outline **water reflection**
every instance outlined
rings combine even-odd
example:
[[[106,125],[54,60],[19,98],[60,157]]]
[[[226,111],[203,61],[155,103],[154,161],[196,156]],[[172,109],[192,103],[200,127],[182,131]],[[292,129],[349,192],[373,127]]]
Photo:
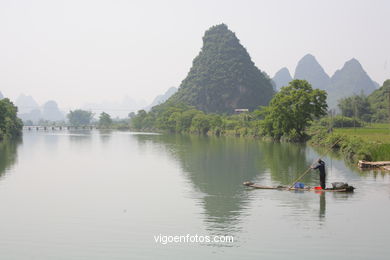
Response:
[[[332,166],[333,169],[337,171],[344,170],[344,172],[348,173],[357,173],[361,176],[372,177],[376,178],[377,177],[385,177],[389,175],[390,171],[386,171],[379,169],[361,169],[357,168],[357,162],[353,162],[349,160],[346,160],[344,155],[339,151],[328,151],[325,157],[326,157],[328,161],[335,164],[336,165]],[[326,148],[322,147],[317,147],[318,146],[311,148],[319,154],[326,152]],[[349,175],[348,177],[352,178],[356,178],[356,175],[350,174]],[[349,171],[347,172],[343,169],[347,168]]]
[[[286,185],[290,184],[308,168],[313,162],[313,158],[307,158],[306,151],[306,146],[302,145],[287,143],[258,142],[260,149],[264,154],[263,159],[257,163],[264,165],[270,170],[272,180],[280,184]],[[308,183],[313,183],[313,174],[308,174],[305,178],[300,181]]]
[[[193,199],[197,199],[204,210],[206,226],[210,232],[230,232],[240,231],[240,222],[248,212],[249,202],[254,201],[261,206],[262,199],[270,199],[278,202],[279,207],[288,209],[286,217],[298,218],[302,221],[310,221],[314,219],[325,222],[327,205],[326,197],[344,201],[352,195],[343,193],[342,194],[321,192],[317,195],[310,192],[297,192],[258,190],[253,190],[242,186],[243,181],[251,180],[266,185],[288,185],[306,170],[319,155],[306,146],[287,143],[270,143],[247,139],[220,137],[222,138],[172,135],[150,136],[140,135],[136,137],[140,146],[147,147],[150,143],[154,147],[159,147],[173,156],[179,163],[191,185],[198,194],[191,195]],[[317,186],[319,182],[318,172],[313,172],[301,180],[306,184],[312,186]],[[331,180],[338,181],[354,176],[353,172],[348,171],[348,173],[339,173],[341,179]],[[338,161],[334,163],[329,163],[328,167],[342,168],[343,161]],[[330,158],[323,158],[328,162]],[[271,183],[266,183],[269,178]]]
[[[0,179],[8,169],[17,162],[17,150],[18,146],[22,143],[22,138],[19,138],[15,140],[4,140],[0,142]]]
[[[326,208],[326,199],[325,192],[321,192],[319,200],[319,218],[321,219],[325,218]]]
[[[79,143],[90,142],[92,138],[91,130],[68,130],[67,136],[68,134],[70,141],[77,143]]]
[[[110,140],[112,136],[112,130],[108,129],[100,129],[98,130],[100,139],[102,143],[108,143],[109,139]]]
[[[240,215],[248,202],[248,194],[242,186],[243,181],[252,179],[260,173],[265,171],[263,164],[258,162],[263,157],[261,147],[251,140],[244,140],[236,138],[227,138],[223,141],[217,138],[212,138],[193,136],[137,136],[138,140],[142,144],[149,142],[164,144],[167,151],[177,159],[190,182],[194,186],[194,190],[200,192],[200,202],[205,211],[207,223],[210,231],[231,231],[237,228],[236,225]]]

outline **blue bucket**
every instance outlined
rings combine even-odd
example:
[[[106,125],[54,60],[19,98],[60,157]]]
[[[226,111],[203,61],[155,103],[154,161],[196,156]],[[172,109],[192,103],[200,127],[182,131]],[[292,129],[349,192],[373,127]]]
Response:
[[[304,183],[298,182],[296,184],[295,182],[294,188],[297,189],[303,189],[304,187]]]

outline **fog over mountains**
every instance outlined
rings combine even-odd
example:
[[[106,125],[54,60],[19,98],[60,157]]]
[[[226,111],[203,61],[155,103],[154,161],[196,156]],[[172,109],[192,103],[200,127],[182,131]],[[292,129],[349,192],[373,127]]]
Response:
[[[94,113],[96,119],[100,113],[105,112],[111,115],[111,117],[126,118],[130,112],[136,112],[148,104],[144,101],[139,101],[132,98],[133,97],[125,96],[119,101],[105,101],[98,103],[86,103],[82,108],[82,109],[90,111]]]
[[[15,104],[18,108],[18,117],[25,121],[32,121],[33,123],[37,123],[41,120],[56,121],[61,121],[65,120],[65,113],[60,110],[56,101],[50,100],[46,102],[41,106],[39,106],[32,96],[29,96],[22,94],[16,99]]]
[[[66,116],[69,112],[69,110],[80,109],[76,108],[71,109],[67,108],[60,108],[57,102],[53,100],[50,100],[40,105],[36,101],[31,95],[20,94],[14,102],[18,109],[18,117],[25,121],[29,120],[36,124],[41,120],[56,121],[62,121],[66,120]],[[94,113],[95,118],[97,118],[101,112],[105,112],[109,114],[114,118],[127,118],[130,112],[136,112],[148,105],[143,101],[138,101],[130,97],[126,96],[119,102],[113,101],[105,101],[98,103],[87,103],[79,108],[90,111]]]
[[[328,94],[328,102],[329,108],[337,108],[338,99],[362,93],[366,95],[370,94],[379,87],[379,84],[372,80],[366,72],[358,60],[354,58],[346,62],[342,68],[338,70],[330,77],[313,55],[307,54],[299,61],[295,70],[294,79],[305,79],[315,88],[326,90]],[[292,79],[290,74],[287,68],[283,68],[278,71],[272,79],[275,85],[278,91],[282,86],[286,86]]]
[[[330,78],[326,73],[320,64],[319,64],[314,56],[310,54],[306,54],[298,63],[295,72],[294,78],[297,79],[304,79],[311,83],[313,87],[325,90],[329,87],[330,83]]]
[[[79,109],[90,111],[94,113],[94,117],[97,118],[101,112],[105,112],[109,114],[114,118],[127,118],[130,112],[136,112],[142,109],[149,110],[154,106],[163,103],[177,91],[177,88],[171,87],[163,94],[157,96],[149,106],[145,101],[138,101],[126,95],[120,102],[112,101],[104,101],[97,103],[86,103]],[[66,121],[66,116],[70,109],[68,108],[60,108],[57,102],[53,100],[49,100],[41,105],[30,95],[20,94],[14,102],[18,109],[18,117],[25,121],[31,121],[35,124],[39,123],[40,120],[55,121]],[[0,99],[5,98],[0,91]]]
[[[207,62],[203,61],[205,54],[201,52],[199,57],[194,60],[193,68],[182,84],[182,90],[178,93],[178,88],[172,87],[162,94],[157,96],[149,106],[143,101],[138,101],[126,95],[120,102],[110,101],[95,103],[86,103],[81,109],[92,111],[96,118],[103,111],[114,117],[127,118],[130,112],[136,112],[141,109],[150,110],[152,107],[163,103],[175,95],[176,99],[182,99],[193,105],[198,101],[207,102],[201,104],[203,109],[214,112],[229,111],[233,106],[226,108],[233,99],[227,98],[229,93],[235,98],[241,98],[242,94],[252,93],[251,89],[246,86],[251,84],[246,82],[244,77],[239,81],[240,91],[236,93],[233,87],[222,91],[223,87],[237,84],[234,80],[242,76],[246,70],[240,67],[228,73],[237,75],[230,80],[231,76],[222,75],[224,71],[217,71],[224,67],[231,68],[227,64],[238,57],[247,55],[246,51],[232,33],[223,25],[212,29],[218,29],[217,35],[223,38],[227,35],[232,38],[226,48],[231,48],[235,53],[234,59],[230,57],[223,57],[224,53],[218,52],[218,58],[208,58],[214,55],[214,50],[220,48],[214,47],[219,41],[213,39],[211,51],[207,55]],[[326,90],[328,94],[328,102],[329,108],[337,108],[338,100],[356,94],[362,94],[369,95],[378,88],[379,84],[372,80],[358,60],[354,58],[345,62],[342,68],[338,70],[330,77],[313,55],[307,54],[298,61],[293,78],[286,67],[279,70],[272,79],[274,85],[277,91],[294,79],[305,79],[315,88]],[[37,124],[40,120],[59,121],[66,120],[66,115],[70,109],[60,109],[56,101],[50,100],[41,105],[36,102],[32,96],[21,94],[14,102],[18,109],[18,116],[24,121],[30,120]],[[241,58],[241,65],[246,63],[249,71],[253,70],[257,73],[261,73],[257,68],[253,69],[249,58]],[[225,100],[216,103],[212,103],[211,93],[215,97],[224,92]],[[215,83],[220,81],[215,75],[217,75],[223,80],[223,84],[217,84],[211,88],[209,82]],[[209,65],[216,63],[215,69]],[[0,99],[5,97],[0,91]],[[249,98],[243,99],[247,105]],[[237,101],[234,106],[240,105]],[[184,90],[187,95],[182,95]],[[213,92],[214,88],[219,90]],[[211,74],[207,73],[216,70]],[[184,98],[193,98],[188,100]]]
[[[276,72],[276,73],[272,79],[273,83],[274,82],[276,89],[277,90],[278,90],[283,86],[287,86],[289,82],[293,80],[293,79],[290,74],[289,70],[285,67]]]
[[[156,96],[154,100],[153,100],[151,104],[144,108],[147,112],[148,111],[153,107],[160,104],[164,103],[167,100],[174,94],[177,92],[178,88],[174,87],[171,87],[163,94]]]

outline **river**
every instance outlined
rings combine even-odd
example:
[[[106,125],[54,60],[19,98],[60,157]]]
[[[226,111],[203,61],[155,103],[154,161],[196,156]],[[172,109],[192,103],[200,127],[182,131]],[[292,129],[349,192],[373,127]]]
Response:
[[[272,143],[243,138],[166,135],[108,131],[25,131],[22,140],[0,143],[0,259],[41,259],[203,259],[387,259],[390,254],[388,243],[390,236],[390,179],[387,173],[371,171],[362,172],[334,155],[322,157],[327,165],[327,183],[344,180],[358,189],[352,194],[278,191],[274,190],[253,190],[242,185],[245,180],[267,185],[287,185],[308,168],[320,152],[308,146],[284,143]],[[313,186],[319,183],[318,172],[313,172],[303,179],[304,184]],[[187,239],[214,238],[222,236],[233,238],[233,242],[200,241],[194,242]],[[188,240],[173,241],[174,236]]]

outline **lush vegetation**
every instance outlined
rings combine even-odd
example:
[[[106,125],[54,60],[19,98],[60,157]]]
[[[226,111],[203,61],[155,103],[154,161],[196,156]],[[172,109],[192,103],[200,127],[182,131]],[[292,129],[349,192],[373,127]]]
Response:
[[[198,56],[193,60],[193,64],[187,76],[182,82],[177,93],[176,93],[169,99],[170,103],[176,105],[185,104],[194,107],[207,113],[232,114],[236,108],[246,108],[252,110],[256,109],[260,105],[267,105],[274,93],[274,91],[269,77],[255,66],[246,50],[240,43],[236,36],[224,23],[210,28],[205,34],[203,38],[203,46]]]
[[[389,122],[389,115],[390,97],[389,99],[390,91],[390,80],[386,80],[383,84],[382,87],[376,90],[370,95],[368,97],[371,109],[373,112],[371,119],[372,122]]]
[[[102,112],[99,117],[99,123],[98,121],[99,128],[110,128],[113,122],[113,120],[112,120],[110,115],[104,112]]]
[[[388,124],[380,124],[376,123],[374,124],[368,124],[363,127],[338,128],[334,129],[334,132],[338,134],[343,134],[351,136],[359,137],[365,141],[379,143],[386,143],[390,144],[390,125]]]
[[[194,108],[185,105],[177,106],[165,104],[164,108],[160,106],[148,113],[142,110],[130,121],[130,125],[135,130],[152,131],[164,131],[174,133],[187,133],[217,135],[227,135],[257,137],[265,137],[269,136],[264,128],[264,110],[257,110],[251,113],[240,114],[229,116],[225,115],[207,114]],[[305,135],[310,136],[310,144],[327,147],[332,145],[336,140],[340,139],[338,143],[334,148],[340,150],[348,160],[355,161],[360,159],[369,160],[390,160],[390,132],[389,125],[379,124],[364,125],[361,121],[354,121],[356,119],[338,116],[340,117],[324,117],[320,120],[313,121],[305,130]],[[292,139],[288,133],[287,136],[282,136],[284,140],[296,141],[299,139]],[[331,120],[335,122],[332,129],[327,123]],[[355,122],[355,128],[346,126],[352,125]],[[359,123],[363,127],[357,127]],[[295,133],[297,130],[290,130]]]
[[[252,112],[233,115],[206,113],[191,106],[182,103],[178,104],[170,100],[165,103],[155,107],[149,112],[142,110],[131,116],[130,125],[132,129],[146,131],[163,131],[173,133],[189,133],[215,135],[227,135],[261,137],[270,137],[275,140],[285,139],[291,141],[300,141],[310,138],[311,143],[328,147],[337,140],[339,141],[335,148],[340,150],[349,159],[354,161],[359,159],[372,160],[390,160],[390,131],[387,125],[369,123],[364,115],[374,116],[380,114],[375,108],[387,111],[387,96],[386,87],[388,88],[390,81],[386,81],[383,87],[369,97],[355,96],[345,99],[340,103],[344,114],[349,116],[335,115],[331,110],[326,117],[326,92],[311,87],[309,83],[303,80],[294,80],[287,86],[282,88],[273,98],[268,107],[260,107]],[[372,97],[381,95],[383,105],[375,107]],[[352,114],[349,105],[353,104],[355,109]],[[367,110],[367,101],[370,106]],[[357,108],[360,113],[355,113]]]
[[[359,95],[356,95],[342,99],[340,100],[338,105],[341,111],[343,116],[350,117],[354,117],[367,122],[370,121],[371,117],[373,113],[369,102],[368,97],[363,94]]]
[[[326,113],[326,92],[318,90],[313,90],[307,82],[303,80],[293,80],[289,86],[285,87],[273,98],[269,107],[263,107],[250,113],[246,113],[234,115],[229,115],[207,114],[191,106],[169,102],[163,104],[155,107],[148,113],[142,109],[139,113],[131,119],[131,127],[136,130],[151,131],[164,131],[172,133],[187,133],[244,136],[268,136],[278,140],[284,138],[295,141],[301,141],[306,137],[305,130],[313,119]]]
[[[260,136],[260,114],[258,110],[251,113],[247,113],[234,115],[230,115],[207,114],[190,106],[182,104],[176,105],[170,103],[166,103],[155,107],[148,113],[143,110],[139,111],[138,114],[131,119],[130,124],[131,128],[135,130],[150,131],[163,131],[173,133],[185,133],[204,134],[219,135],[256,136]]]
[[[390,79],[384,82],[382,87],[376,90],[368,96],[366,96],[363,94],[351,96],[340,100],[338,105],[340,109],[343,116],[354,117],[358,118],[366,122],[384,122],[389,120],[389,107],[390,103],[389,99],[390,87]]]
[[[92,112],[79,109],[73,111],[72,112],[71,110],[67,116],[68,119],[70,124],[73,126],[85,126],[90,124],[93,117],[93,113]]]
[[[382,87],[374,91],[371,95],[367,96],[363,94],[351,96],[340,100],[339,107],[343,116],[329,117],[322,118],[316,125],[311,127],[309,131],[312,137],[311,143],[327,146],[331,145],[335,140],[340,140],[336,147],[350,160],[355,161],[360,159],[377,161],[380,160],[390,160],[390,125],[386,124],[372,123],[373,122],[385,122],[389,120],[389,106],[390,80],[386,80]],[[333,131],[328,130],[333,129]]]
[[[335,116],[332,115],[330,116],[323,117],[316,123],[324,127],[328,127],[329,129],[338,128],[358,127],[360,127],[364,126],[364,122],[355,118],[348,117],[339,115]]]
[[[287,87],[282,87],[280,91],[274,97],[271,101],[269,106],[264,108],[265,119],[262,123],[264,129],[264,133],[270,136],[274,139],[279,140],[283,137],[285,137],[290,140],[302,141],[307,138],[305,131],[313,120],[322,116],[326,115],[327,110],[326,96],[326,92],[318,89],[313,90],[310,84],[305,80],[292,80]]]
[[[369,127],[351,129],[351,128],[336,129],[334,132],[329,133],[326,128],[317,128],[312,129],[310,142],[315,145],[321,145],[327,147],[329,147],[338,142],[333,148],[340,151],[348,159],[352,161],[363,160],[373,161],[388,160],[390,159],[390,137],[389,128],[381,130]],[[387,131],[387,134],[384,132]]]
[[[5,138],[11,138],[19,136],[21,132],[23,125],[22,121],[18,118],[17,117],[17,107],[7,98],[5,98],[0,100],[0,140],[4,139]]]

